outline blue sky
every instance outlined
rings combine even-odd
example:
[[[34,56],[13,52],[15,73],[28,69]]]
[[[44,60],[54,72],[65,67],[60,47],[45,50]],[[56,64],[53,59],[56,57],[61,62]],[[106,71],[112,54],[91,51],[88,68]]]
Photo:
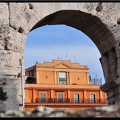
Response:
[[[40,63],[48,62],[52,62],[52,60],[70,60],[71,62],[75,62],[80,64],[81,65],[88,65],[89,69],[89,76],[90,74],[93,79],[95,77],[102,78],[102,83],[104,83],[104,78],[102,68],[99,59],[101,56],[99,51],[96,46],[88,36],[82,32],[74,28],[64,25],[47,25],[38,28],[30,32],[29,33],[26,40],[25,49],[25,69],[31,66],[35,65],[36,61],[37,61]]]

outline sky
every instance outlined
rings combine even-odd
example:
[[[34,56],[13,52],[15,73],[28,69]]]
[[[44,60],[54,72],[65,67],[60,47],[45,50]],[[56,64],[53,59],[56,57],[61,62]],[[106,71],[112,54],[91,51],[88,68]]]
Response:
[[[53,61],[51,60],[69,60],[74,63],[78,63],[81,65],[88,65],[89,69],[89,76],[90,74],[92,78],[96,78],[102,79],[102,84],[105,83],[101,64],[99,60],[99,59],[101,56],[99,50],[89,37],[85,34],[83,32],[71,27],[64,25],[47,25],[40,27],[28,33],[25,46],[25,69],[34,65],[35,65],[36,61],[38,61],[38,63],[51,62]]]

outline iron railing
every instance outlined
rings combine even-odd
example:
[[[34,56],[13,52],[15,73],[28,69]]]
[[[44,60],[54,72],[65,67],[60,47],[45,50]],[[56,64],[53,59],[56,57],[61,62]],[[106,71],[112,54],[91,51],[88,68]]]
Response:
[[[45,98],[47,99],[40,98],[36,98],[36,103],[93,103],[91,104],[96,103],[98,103],[107,104],[107,100],[105,99],[94,100],[86,99],[81,99],[77,100],[79,99],[69,98],[65,98],[61,99],[55,98]]]

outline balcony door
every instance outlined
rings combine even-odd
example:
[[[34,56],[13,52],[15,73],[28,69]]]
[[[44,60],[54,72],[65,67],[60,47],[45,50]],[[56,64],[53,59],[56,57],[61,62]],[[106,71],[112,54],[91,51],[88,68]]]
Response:
[[[57,94],[57,99],[58,103],[63,103],[63,94],[59,94],[61,93]]]
[[[42,93],[40,95],[40,99],[41,103],[46,103],[46,94]]]
[[[74,101],[75,103],[79,103],[79,94],[74,94]]]
[[[91,103],[95,103],[95,94],[91,94],[90,97],[90,101]]]

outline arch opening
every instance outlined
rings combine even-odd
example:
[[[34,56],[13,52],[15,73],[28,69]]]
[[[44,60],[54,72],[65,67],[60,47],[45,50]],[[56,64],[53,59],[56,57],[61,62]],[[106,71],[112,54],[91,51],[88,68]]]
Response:
[[[89,37],[82,32],[74,28],[64,25],[46,25],[31,31],[28,35],[26,48],[25,63],[25,67],[27,68],[35,64],[36,61],[39,61],[39,63],[48,62],[49,60],[49,62],[53,60],[69,60],[74,63],[78,63],[81,65],[88,65],[89,69],[89,74],[92,79],[95,78],[100,80],[99,83],[100,84],[104,84],[104,78],[102,68],[99,59],[101,57],[100,53],[95,45]],[[29,64],[27,62],[30,58],[31,59],[31,63],[30,61]],[[29,54],[29,53],[34,53],[30,55]]]
[[[115,48],[115,40],[113,35],[110,30],[109,30],[105,24],[103,24],[101,20],[97,17],[87,13],[81,12],[83,11],[75,10],[61,10],[47,16],[42,19],[36,24],[35,25],[31,30],[32,31],[37,28],[42,26],[49,25],[64,25],[72,27],[78,30],[83,32],[84,33],[91,39],[98,49],[101,55],[100,61],[102,66],[103,71],[105,79],[106,82],[112,80],[116,78],[117,74],[117,66],[116,59]],[[113,67],[115,68],[111,67],[111,63]]]

